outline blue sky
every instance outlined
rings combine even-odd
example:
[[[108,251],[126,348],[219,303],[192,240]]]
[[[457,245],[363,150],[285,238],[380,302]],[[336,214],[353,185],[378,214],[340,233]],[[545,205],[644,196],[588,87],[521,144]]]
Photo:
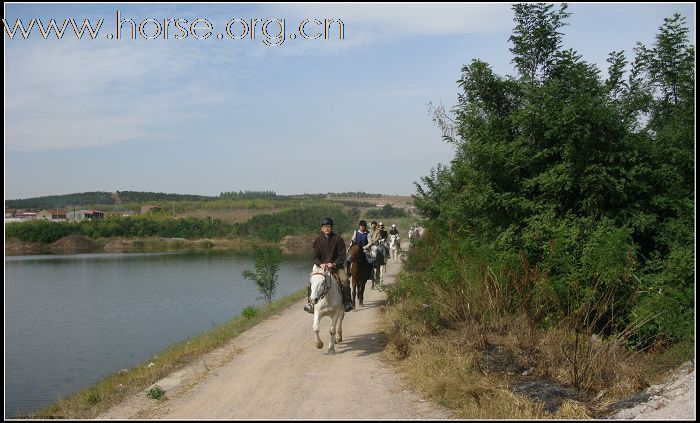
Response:
[[[359,191],[404,195],[415,193],[414,183],[440,163],[449,163],[454,149],[443,141],[428,112],[428,103],[456,104],[461,67],[476,58],[486,61],[501,75],[514,74],[508,40],[513,26],[511,4],[114,4],[5,4],[4,18],[11,27],[20,18],[26,27],[30,19],[39,18],[45,26],[52,17],[61,25],[65,19],[104,21],[97,38],[77,40],[69,26],[62,39],[42,39],[36,27],[28,39],[4,37],[4,109],[5,199],[80,192],[127,190],[216,195],[223,191],[270,190],[283,194]],[[587,4],[569,3],[569,25],[564,28],[564,47],[576,50],[606,74],[608,52],[624,50],[630,59],[637,40],[650,46],[664,18],[682,12],[695,40],[695,9],[692,3]],[[168,39],[107,39],[114,32],[117,12],[135,21],[173,19],[207,19],[214,27],[209,39],[177,39],[171,26]],[[217,39],[231,18],[285,19],[286,38],[279,46],[266,46],[259,26],[254,39]],[[339,18],[344,22],[345,39],[290,39],[303,19]],[[150,22],[143,28],[148,36],[155,34],[155,24]],[[280,27],[272,22],[267,33],[276,34]],[[313,34],[316,27],[310,23],[308,33]]]

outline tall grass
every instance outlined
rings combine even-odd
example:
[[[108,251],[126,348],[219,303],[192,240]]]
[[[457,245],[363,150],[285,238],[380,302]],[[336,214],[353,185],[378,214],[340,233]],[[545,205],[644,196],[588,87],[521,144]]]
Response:
[[[644,321],[635,320],[623,325],[612,326],[620,308],[618,292],[630,280],[629,263],[611,248],[622,238],[615,233],[599,242],[606,248],[588,255],[591,274],[599,275],[592,285],[580,290],[573,284],[567,291],[555,292],[561,279],[549,272],[545,263],[530,264],[522,253],[505,254],[454,235],[439,238],[429,231],[409,251],[407,264],[394,285],[388,288],[390,311],[386,329],[394,355],[413,376],[416,386],[441,402],[454,408],[465,418],[527,418],[543,416],[542,410],[516,396],[499,392],[511,376],[492,377],[475,363],[486,354],[487,347],[496,345],[505,350],[517,368],[531,369],[532,377],[551,378],[578,389],[582,398],[598,397],[584,406],[592,413],[610,402],[644,388],[649,382],[642,369],[643,354],[627,347],[630,336]],[[581,416],[581,404],[568,403],[560,412]],[[491,410],[488,401],[480,400],[482,396],[501,403],[502,410]],[[489,380],[486,388],[481,380]]]

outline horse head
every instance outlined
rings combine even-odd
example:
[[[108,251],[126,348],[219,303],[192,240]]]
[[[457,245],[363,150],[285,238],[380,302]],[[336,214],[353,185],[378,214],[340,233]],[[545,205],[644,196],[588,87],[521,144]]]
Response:
[[[309,300],[315,304],[327,294],[330,288],[330,273],[323,270],[321,267],[314,265],[312,272],[310,276],[311,294],[310,292]]]
[[[352,243],[350,249],[350,257],[353,261],[362,255],[363,249],[363,248],[360,244]]]

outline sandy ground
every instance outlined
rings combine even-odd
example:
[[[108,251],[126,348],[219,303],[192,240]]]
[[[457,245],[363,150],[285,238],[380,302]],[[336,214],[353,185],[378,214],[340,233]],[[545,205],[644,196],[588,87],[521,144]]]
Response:
[[[193,364],[157,382],[166,392],[165,399],[158,401],[148,399],[145,391],[128,399],[97,418],[209,419],[449,419],[451,414],[408,390],[390,367],[379,359],[379,353],[384,349],[386,339],[377,327],[385,295],[377,290],[371,290],[371,281],[367,286],[364,305],[346,314],[343,324],[343,341],[336,345],[336,355],[327,354],[330,320],[326,317],[321,323],[321,338],[325,344],[322,350],[316,349],[312,323],[313,316],[301,310],[306,301],[300,302],[246,332],[223,347],[207,355]],[[385,283],[392,283],[401,265],[388,263]]]
[[[695,420],[695,367],[694,362],[688,362],[669,374],[666,381],[662,384],[650,386],[645,392],[652,396],[646,402],[624,409],[609,417],[613,419],[634,420]]]

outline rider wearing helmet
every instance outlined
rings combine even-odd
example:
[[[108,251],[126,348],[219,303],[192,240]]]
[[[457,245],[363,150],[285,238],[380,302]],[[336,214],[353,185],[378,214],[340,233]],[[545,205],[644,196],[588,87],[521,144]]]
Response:
[[[367,229],[367,222],[364,220],[360,220],[359,225],[359,229],[355,231],[352,237],[351,242],[354,244],[359,244],[364,248],[370,241],[370,233]]]
[[[313,254],[314,264],[320,267],[324,270],[328,270],[336,275],[338,280],[341,284],[342,290],[343,301],[345,305],[345,311],[351,311],[353,308],[350,293],[350,282],[344,267],[346,255],[346,250],[344,241],[339,235],[333,232],[333,222],[331,218],[326,217],[321,220],[321,229],[322,233],[314,240],[313,247]],[[310,283],[307,289],[308,294],[307,298],[308,304],[303,308],[306,312],[313,313],[313,306],[308,297],[310,297]]]
[[[397,228],[396,224],[392,224],[391,226],[392,228],[389,233],[389,235],[399,235],[399,232]]]
[[[367,229],[367,222],[364,220],[360,220],[358,224],[359,229],[354,232],[351,241],[351,246],[355,244],[359,244],[363,248],[362,253],[363,254],[366,252],[365,247],[370,243],[370,237],[371,233]],[[350,266],[351,258],[348,252],[346,260],[347,262],[347,269],[349,272]]]

